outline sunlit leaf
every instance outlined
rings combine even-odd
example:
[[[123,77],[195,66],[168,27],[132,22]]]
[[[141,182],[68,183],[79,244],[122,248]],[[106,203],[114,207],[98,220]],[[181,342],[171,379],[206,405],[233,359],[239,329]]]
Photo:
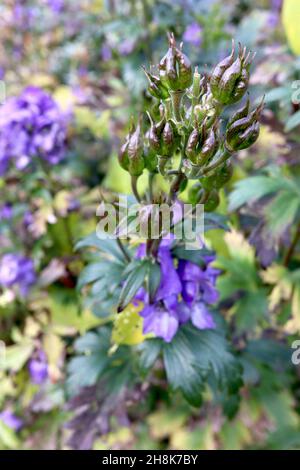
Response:
[[[112,334],[112,341],[118,345],[124,344],[125,345],[135,345],[140,343],[144,341],[146,337],[143,334],[143,320],[139,313],[143,307],[141,303],[137,306],[131,304],[127,306],[124,310],[115,316]]]
[[[299,55],[300,53],[300,40],[299,35],[300,13],[300,5],[298,0],[284,0],[282,10],[282,20],[285,30],[289,44],[294,54]]]

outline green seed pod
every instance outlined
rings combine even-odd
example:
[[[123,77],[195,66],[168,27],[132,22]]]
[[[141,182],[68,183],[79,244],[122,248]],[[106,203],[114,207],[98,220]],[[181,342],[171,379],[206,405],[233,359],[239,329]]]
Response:
[[[152,96],[156,97],[158,99],[164,100],[168,98],[169,96],[169,92],[167,88],[164,84],[160,79],[161,78],[157,77],[149,72],[142,66],[142,68],[149,82],[149,86],[148,89]]]
[[[243,106],[234,113],[231,117],[228,122],[227,127],[230,127],[234,122],[239,120],[240,119],[247,117],[249,113],[250,100],[248,98],[244,106]]]
[[[201,151],[197,156],[197,158],[196,163],[200,166],[206,165],[213,158],[217,151],[219,146],[218,137],[217,139],[215,128],[216,130],[216,125],[209,129],[207,137],[204,140],[203,145]]]
[[[245,149],[250,147],[253,143],[255,143],[259,135],[260,127],[259,123],[257,122],[252,124],[249,128],[245,130],[245,132],[240,135],[240,138],[238,143],[235,147],[239,150]]]
[[[211,90],[214,97],[218,102],[224,105],[234,104],[242,98],[247,89],[249,81],[249,69],[254,56],[250,57],[250,53],[246,54],[246,48],[242,49],[241,45],[239,45],[239,51],[237,59],[233,62],[234,48],[234,43],[231,55],[225,59],[222,66],[217,66],[211,77],[210,84]]]
[[[143,144],[141,134],[141,128],[139,123],[136,128],[136,129],[131,135],[129,139],[128,148],[128,154],[129,164],[128,169],[129,173],[133,176],[139,176],[142,174],[144,167],[143,148]]]
[[[220,200],[218,192],[214,189],[210,191],[207,201],[204,204],[204,208],[205,212],[211,212],[215,210],[218,206],[220,202]]]
[[[166,123],[166,121],[162,112],[161,111],[161,115],[162,119],[156,124],[154,122],[149,112],[147,112],[148,117],[150,121],[150,128],[148,132],[147,133],[147,138],[151,149],[157,153],[155,154],[163,155],[165,150],[164,148],[163,141],[163,133]]]
[[[249,83],[250,75],[248,69],[244,68],[242,68],[241,76],[234,88],[233,90],[231,99],[230,104],[233,104],[239,101],[244,95],[247,90]]]
[[[124,170],[128,171],[129,166],[128,149],[129,142],[127,140],[121,147],[118,154],[118,158],[120,165]]]
[[[177,147],[179,139],[179,137],[176,129],[174,123],[173,125],[171,120],[170,120],[168,121],[167,121],[164,127],[162,134],[162,145],[161,152],[163,156],[166,156],[171,157],[175,151]]]
[[[232,98],[234,91],[242,72],[242,62],[239,56],[233,63],[224,73],[219,83],[219,87],[218,94],[216,98],[219,102],[225,105],[232,102]]]
[[[213,95],[216,96],[218,95],[219,87],[219,83],[225,71],[231,66],[234,61],[234,56],[235,48],[234,41],[232,41],[232,49],[231,54],[224,59],[219,63],[216,66],[211,75],[210,80],[210,87]]]
[[[150,148],[157,152],[160,153],[161,147],[161,133],[162,129],[160,126],[158,127],[155,125],[153,120],[149,112],[147,112],[148,117],[150,121],[150,128],[148,132],[147,133],[147,137],[149,141]]]
[[[159,64],[159,68],[162,72],[161,77],[162,75],[162,81],[167,83],[169,88],[176,89],[177,85],[177,80],[176,61],[175,48],[175,44],[170,38],[169,43],[169,48],[166,54]]]
[[[199,145],[200,134],[197,128],[193,129],[188,139],[186,146],[185,153],[188,158],[194,163],[197,163],[197,152]]]
[[[187,88],[191,85],[193,77],[192,76],[192,68],[191,63],[187,56],[182,52],[181,47],[178,49],[176,46],[175,36],[172,33],[169,37],[169,48],[166,55],[162,59],[159,64],[160,75],[161,83],[165,86],[166,84],[168,88],[174,91],[183,90]]]
[[[177,60],[178,76],[178,81],[179,89],[183,90],[191,86],[193,78],[192,73],[192,66],[190,61],[187,56],[183,53],[181,49],[175,49],[175,55]]]
[[[263,100],[260,105],[253,111],[245,117],[243,117],[234,121],[231,120],[227,127],[226,134],[226,146],[229,151],[236,151],[244,149],[249,147],[257,140],[259,133],[259,124],[258,120],[263,106]]]
[[[222,187],[231,179],[233,172],[233,168],[232,163],[228,160],[216,173],[214,177],[214,186],[216,189],[220,189]]]

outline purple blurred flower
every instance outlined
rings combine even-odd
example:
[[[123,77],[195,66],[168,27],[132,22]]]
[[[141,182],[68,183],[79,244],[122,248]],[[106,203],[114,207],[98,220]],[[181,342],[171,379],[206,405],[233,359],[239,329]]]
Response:
[[[271,28],[275,28],[278,25],[280,17],[280,13],[282,4],[282,0],[271,0],[270,10],[268,15],[267,18],[267,26]]]
[[[214,256],[205,258],[205,264],[202,268],[190,261],[180,260],[176,269],[171,251],[172,238],[161,241],[158,253],[158,259],[161,269],[161,280],[155,296],[154,302],[150,304],[148,295],[144,289],[140,289],[135,298],[136,301],[143,301],[144,307],[140,314],[144,320],[143,327],[144,333],[152,333],[168,342],[172,341],[180,325],[185,323],[190,320],[195,327],[199,329],[208,329],[215,328],[215,324],[212,316],[208,309],[206,304],[214,304],[218,299],[218,292],[215,287],[216,279],[220,272],[209,265],[214,260]],[[139,245],[136,256],[139,258],[145,256],[145,245]]]
[[[111,60],[112,56],[112,52],[110,46],[108,44],[104,43],[101,48],[101,56],[102,60],[106,62],[110,60]]]
[[[187,27],[185,31],[184,30],[183,39],[184,41],[192,44],[193,46],[198,47],[201,45],[202,39],[202,29],[201,27],[198,23],[194,22],[187,26]]]
[[[23,218],[23,223],[27,229],[34,221],[34,217],[32,213],[28,210],[24,213]]]
[[[16,2],[11,11],[11,16],[10,21],[13,26],[17,29],[22,30],[27,30],[32,26],[34,22],[35,12],[34,8],[30,5],[26,5],[26,2],[20,0]]]
[[[9,203],[4,203],[0,208],[0,221],[3,220],[9,220],[12,218],[13,212],[12,205]]]
[[[282,5],[283,0],[271,0],[271,9],[280,10]]]
[[[123,56],[129,55],[133,50],[135,45],[135,41],[131,39],[126,39],[119,45],[118,49],[119,53]]]
[[[33,263],[31,259],[18,254],[11,253],[3,255],[0,261],[0,285],[7,287],[11,287],[16,285],[19,289],[22,296],[26,296],[30,288],[36,281],[36,276]]]
[[[7,409],[8,410],[3,410],[0,414],[0,419],[4,424],[10,428],[15,431],[19,431],[22,427],[23,425],[23,421],[15,415],[9,410]]]
[[[17,168],[23,170],[31,161],[35,157],[39,157],[51,164],[57,164],[63,157],[65,152],[66,130],[66,117],[62,112],[52,97],[41,89],[36,87],[29,87],[24,90],[20,96],[9,99],[0,109],[0,174],[4,174],[8,167],[9,161],[14,160]]]
[[[36,355],[36,356],[29,361],[28,367],[31,379],[31,381],[35,384],[40,385],[45,382],[48,376],[48,368],[47,359],[45,354],[44,351],[40,350]]]
[[[47,3],[50,8],[56,13],[60,13],[64,8],[64,6],[65,0],[47,0]]]
[[[277,25],[279,21],[279,14],[278,12],[274,12],[270,11],[267,17],[267,26],[270,28],[275,28]]]

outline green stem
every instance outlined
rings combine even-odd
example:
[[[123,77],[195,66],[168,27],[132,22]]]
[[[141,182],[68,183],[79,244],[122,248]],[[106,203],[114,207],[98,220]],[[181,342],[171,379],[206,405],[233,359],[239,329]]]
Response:
[[[211,191],[212,190],[204,190],[203,194],[200,200],[199,199],[199,204],[205,204],[207,201],[210,195]]]
[[[62,219],[64,227],[68,242],[70,246],[71,251],[73,252],[73,248],[74,244],[73,240],[73,236],[70,228],[68,219],[66,217],[62,217]]]
[[[227,150],[225,150],[221,157],[214,163],[206,167],[200,172],[199,173],[199,177],[203,176],[209,173],[224,163],[230,158],[232,154]]]
[[[149,195],[150,202],[153,202],[153,195],[154,197],[153,190],[153,185],[155,174],[155,173],[150,172],[148,176]]]
[[[297,244],[300,239],[300,220],[299,223],[297,225],[295,233],[291,243],[285,255],[283,263],[285,267],[287,267],[293,255],[296,248]]]
[[[125,258],[129,263],[131,260],[131,258],[125,247],[122,242],[120,238],[118,236],[117,239],[117,243]]]
[[[141,198],[138,192],[137,185],[137,183],[138,177],[134,176],[131,176],[131,185],[132,191],[135,197],[140,204],[141,202]]]
[[[172,91],[171,94],[172,104],[173,114],[175,121],[180,122],[182,121],[181,112],[181,105],[184,92],[180,90],[178,91]]]

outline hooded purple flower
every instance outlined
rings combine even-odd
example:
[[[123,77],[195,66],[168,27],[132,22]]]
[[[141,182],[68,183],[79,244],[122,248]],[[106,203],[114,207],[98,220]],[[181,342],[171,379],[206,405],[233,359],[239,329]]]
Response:
[[[140,289],[135,298],[138,301],[142,301],[145,305],[140,314],[144,318],[143,329],[144,333],[152,333],[168,342],[172,341],[180,325],[185,323],[190,320],[197,329],[206,329],[215,328],[215,324],[213,318],[206,305],[214,303],[218,300],[218,293],[215,287],[216,278],[220,272],[208,265],[213,259],[207,257],[205,266],[201,269],[198,265],[180,259],[177,270],[174,264],[171,251],[172,238],[162,240],[158,252],[158,259],[161,269],[161,277],[160,284],[155,296],[154,302],[150,304],[148,295],[144,289]],[[137,253],[137,257],[141,257],[145,256],[145,245],[140,245]]]
[[[48,368],[47,359],[45,353],[41,350],[37,353],[36,357],[32,358],[29,362],[28,367],[31,379],[31,381],[35,384],[40,385],[45,382],[48,376]]]
[[[14,160],[17,168],[23,170],[31,162],[34,157],[39,157],[51,164],[57,164],[63,157],[65,152],[66,130],[65,116],[51,97],[41,89],[36,87],[27,87],[20,96],[9,99],[0,109],[0,174],[4,174],[7,170],[10,161]]]
[[[187,26],[187,27],[183,35],[183,39],[184,41],[192,44],[193,46],[198,47],[201,45],[202,39],[202,29],[201,27],[198,23],[194,22]]]
[[[4,424],[10,428],[15,431],[19,431],[22,427],[23,425],[23,421],[11,412],[10,410],[6,409],[7,410],[3,410],[0,414],[0,419]]]
[[[179,262],[178,270],[182,283],[182,296],[185,301],[190,304],[197,300],[202,300],[206,303],[213,304],[217,302],[219,296],[215,285],[218,274],[219,276],[219,271],[208,265],[212,261],[206,259],[207,263],[204,268],[203,268],[189,261],[181,260]]]
[[[7,287],[11,287],[16,285],[19,289],[22,296],[26,296],[30,288],[36,281],[36,276],[34,268],[33,261],[29,258],[24,257],[18,254],[11,253],[3,255],[0,261],[0,285]]]

